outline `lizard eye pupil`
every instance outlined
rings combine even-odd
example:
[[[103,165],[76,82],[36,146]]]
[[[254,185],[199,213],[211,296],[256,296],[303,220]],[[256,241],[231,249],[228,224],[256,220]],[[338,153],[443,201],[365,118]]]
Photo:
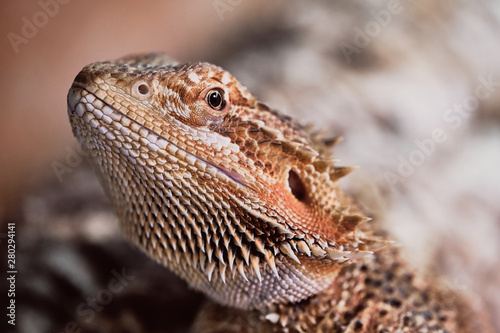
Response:
[[[224,94],[222,90],[220,89],[212,89],[207,93],[206,97],[206,101],[209,106],[214,110],[219,111],[223,109],[224,109],[226,103],[224,99]]]
[[[143,95],[147,95],[149,93],[149,89],[148,85],[147,85],[143,83],[144,84],[140,84],[137,89],[138,89],[138,92]]]

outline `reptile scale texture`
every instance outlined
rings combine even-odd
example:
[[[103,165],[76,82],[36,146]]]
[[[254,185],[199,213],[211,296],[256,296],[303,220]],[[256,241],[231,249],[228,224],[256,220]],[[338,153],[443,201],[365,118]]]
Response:
[[[192,328],[195,332],[491,332],[487,322],[465,297],[441,287],[439,281],[428,281],[414,274],[389,241],[385,240],[336,182],[354,169],[335,165],[331,151],[339,138],[328,139],[259,102],[227,71],[208,63],[179,64],[164,55],[155,53],[126,57],[110,62],[99,62],[88,65],[77,75],[68,95],[68,112],[73,132],[85,150],[105,190],[111,199],[124,235],[155,260],[168,268],[210,299],[201,310]]]

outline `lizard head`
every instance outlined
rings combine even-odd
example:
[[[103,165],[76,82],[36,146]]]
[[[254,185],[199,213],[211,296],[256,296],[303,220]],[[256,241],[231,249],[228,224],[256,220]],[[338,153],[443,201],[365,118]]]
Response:
[[[87,65],[76,77],[68,96],[68,113],[75,134],[86,151],[105,189],[112,201],[124,234],[152,257],[178,274],[192,286],[224,304],[246,309],[255,308],[273,303],[296,302],[315,294],[330,284],[343,264],[371,253],[363,234],[356,226],[366,220],[339,187],[337,180],[352,170],[334,165],[328,148],[331,143],[285,116],[258,102],[231,74],[214,65],[202,63],[180,65],[160,54],[149,54]]]

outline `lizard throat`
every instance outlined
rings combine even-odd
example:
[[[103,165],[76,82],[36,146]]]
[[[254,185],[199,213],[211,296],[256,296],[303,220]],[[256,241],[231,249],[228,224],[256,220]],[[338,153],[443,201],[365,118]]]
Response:
[[[115,130],[127,135],[131,133],[123,133],[132,130],[136,135],[136,141],[140,141],[139,137],[146,141],[148,148],[162,156],[162,150],[170,153],[175,150],[178,155],[185,156],[184,160],[189,161],[197,161],[213,171],[223,175],[231,182],[235,183],[239,186],[246,188],[248,186],[241,176],[235,172],[226,169],[214,163],[194,155],[183,149],[163,136],[155,132],[126,115],[101,99],[93,93],[78,84],[74,84],[68,95],[68,104],[70,108],[70,115],[83,119],[87,123],[96,128],[103,134],[110,138],[114,135],[111,133]]]

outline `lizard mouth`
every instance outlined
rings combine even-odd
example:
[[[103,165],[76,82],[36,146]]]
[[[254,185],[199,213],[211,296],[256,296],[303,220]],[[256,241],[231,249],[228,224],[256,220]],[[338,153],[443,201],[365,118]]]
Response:
[[[105,135],[109,138],[115,137],[110,129],[116,130],[124,134],[134,133],[149,142],[147,146],[151,151],[157,152],[161,150],[166,151],[170,154],[176,153],[176,158],[183,157],[183,161],[191,161],[192,164],[196,164],[196,161],[205,165],[208,172],[213,174],[214,171],[225,176],[231,181],[242,187],[249,185],[244,182],[243,177],[235,172],[226,169],[216,164],[196,156],[179,147],[164,137],[160,135],[119,111],[111,105],[107,103],[90,91],[78,84],[73,84],[68,94],[68,111],[70,118],[78,118],[88,123],[93,127],[97,128],[99,132]],[[81,135],[76,136],[81,140]],[[93,116],[85,116],[87,114]]]

